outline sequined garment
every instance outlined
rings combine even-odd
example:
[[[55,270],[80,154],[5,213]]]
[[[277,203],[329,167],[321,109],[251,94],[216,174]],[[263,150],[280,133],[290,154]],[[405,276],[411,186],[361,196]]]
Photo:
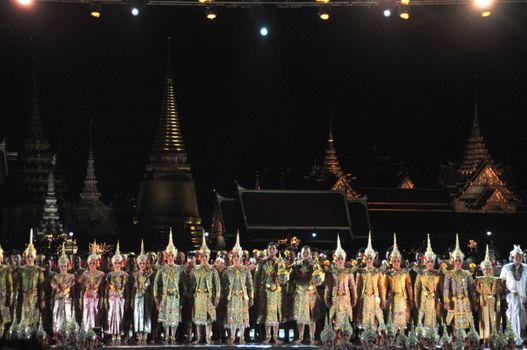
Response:
[[[224,271],[222,283],[224,287],[223,288],[226,294],[227,304],[227,310],[225,324],[226,327],[231,327],[244,328],[249,326],[249,304],[252,304],[254,299],[253,282],[251,272],[244,266],[230,266]]]
[[[21,304],[20,313],[20,324],[29,327],[33,327],[37,325],[40,316],[39,307],[40,307],[39,302],[43,302],[44,297],[43,292],[43,287],[45,279],[43,271],[39,266],[28,266],[26,265],[19,268],[17,281],[18,283],[17,289],[18,297],[17,299],[19,304]]]
[[[54,275],[51,280],[51,287],[54,295],[52,316],[53,322],[53,332],[58,333],[61,327],[64,322],[69,323],[73,318],[73,300],[72,296],[75,283],[75,275],[68,273],[63,274],[59,273]]]
[[[272,326],[278,325],[282,318],[282,289],[278,281],[277,261],[274,257],[273,259],[267,259],[259,263],[255,275],[254,281],[256,293],[255,296],[257,300],[258,310],[257,319],[257,323]]]
[[[362,328],[375,325],[384,326],[384,322],[381,304],[385,302],[385,291],[384,278],[378,269],[374,268],[365,268],[358,271],[356,280],[358,297],[358,325]]]
[[[301,262],[297,262],[293,267],[290,278],[291,282],[291,288],[293,288],[293,306],[293,317],[297,324],[309,324],[317,322],[322,315],[321,306],[321,300],[317,290],[316,286],[312,284],[312,275],[314,268],[314,266],[312,262],[303,259]]]
[[[165,264],[158,269],[154,283],[154,296],[158,301],[160,306],[159,309],[158,321],[166,327],[177,327],[181,320],[181,297],[185,295],[186,291],[183,281],[183,272],[181,267],[177,265],[171,265]]]
[[[479,334],[482,339],[489,339],[494,329],[497,329],[497,316],[500,309],[500,302],[499,298],[500,288],[500,282],[499,278],[492,276],[481,276],[476,278],[475,285],[479,298]]]
[[[133,275],[133,287],[132,291],[133,313],[133,320],[134,332],[151,333],[152,296],[153,274],[147,271],[143,272],[137,270]]]
[[[121,324],[123,320],[125,304],[125,296],[128,280],[128,274],[123,271],[116,272],[112,271],[106,276],[106,294],[108,305],[108,328],[106,333],[114,335],[121,335],[122,331],[121,328]]]
[[[0,265],[0,334],[3,334],[6,324],[11,322],[12,318],[11,316],[10,307],[12,304],[14,295],[13,292],[13,278],[12,273],[9,267],[5,265]]]
[[[470,272],[465,270],[454,271],[446,271],[445,275],[443,293],[443,298],[444,302],[449,304],[449,309],[447,313],[446,321],[449,326],[453,320],[454,322],[453,326],[455,330],[460,329],[469,329],[473,318],[471,305],[475,302],[474,284],[472,276]]]
[[[406,270],[400,269],[399,270],[391,269],[386,272],[387,299],[388,311],[388,318],[391,318],[393,324],[396,329],[405,330],[410,319],[411,305],[413,301],[413,292],[411,279],[409,274]]]
[[[353,319],[353,305],[355,305],[357,301],[357,291],[355,281],[352,270],[348,268],[339,269],[338,267],[334,267],[330,272],[326,274],[326,284],[324,296],[326,303],[330,308],[329,313],[330,320],[334,322],[334,329],[343,331],[350,330]]]
[[[416,302],[416,306],[418,310],[418,323],[427,328],[436,328],[438,323],[437,318],[440,314],[439,287],[441,277],[438,271],[434,270],[426,270],[418,272],[414,285],[414,297]]]
[[[196,265],[192,271],[190,281],[190,292],[193,296],[192,311],[192,319],[196,325],[206,325],[211,323],[216,320],[216,306],[219,302],[221,290],[221,284],[218,273],[214,267],[207,265]]]
[[[105,275],[102,271],[97,270],[93,272],[87,270],[81,275],[80,280],[81,291],[80,295],[82,302],[82,326],[85,332],[87,332],[95,327],[98,327],[100,323],[99,316],[99,300],[102,299],[102,286]]]

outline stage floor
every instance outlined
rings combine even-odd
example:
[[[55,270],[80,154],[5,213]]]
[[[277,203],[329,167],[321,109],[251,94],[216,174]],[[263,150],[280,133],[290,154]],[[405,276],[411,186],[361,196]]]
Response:
[[[124,350],[128,349],[132,350],[149,349],[155,349],[160,348],[164,349],[171,348],[189,348],[212,349],[238,350],[245,349],[311,349],[320,349],[322,345],[294,344],[284,344],[280,345],[268,344],[244,344],[240,345],[236,344],[231,345],[223,344],[199,344],[197,345],[183,344],[165,345],[159,344],[154,344],[150,345],[136,345],[106,346],[96,349],[117,349]]]

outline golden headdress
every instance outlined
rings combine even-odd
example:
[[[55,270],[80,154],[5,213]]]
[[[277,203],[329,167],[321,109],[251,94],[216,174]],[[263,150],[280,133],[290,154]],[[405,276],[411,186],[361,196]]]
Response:
[[[167,254],[171,254],[175,256],[177,255],[177,248],[175,247],[173,243],[172,232],[172,227],[170,227],[169,236],[169,242],[165,250],[165,251]]]
[[[364,256],[367,257],[373,257],[373,259],[376,255],[376,253],[374,250],[372,246],[371,237],[371,230],[369,233],[368,239],[368,243],[367,247],[364,252]]]
[[[335,251],[334,256],[337,257],[342,256],[345,260],[346,258],[346,252],[342,249],[341,245],[340,238],[339,234],[337,234],[337,247]]]
[[[148,258],[146,254],[145,255],[144,247],[144,243],[142,238],[141,243],[141,247],[139,256],[137,258],[138,261],[141,261],[146,262]]]
[[[68,265],[69,263],[70,262],[65,250],[65,244],[63,241],[62,247],[62,251],[60,256],[58,260],[58,264],[61,265],[65,264]]]
[[[454,251],[452,251],[451,256],[453,258],[459,258],[463,259],[464,257],[464,253],[461,251],[459,243],[459,238],[457,233],[456,235],[456,243]]]
[[[426,260],[432,259],[434,260],[436,259],[436,255],[433,251],[432,248],[429,234],[427,234],[427,248],[424,254]]]
[[[390,259],[397,258],[401,259],[401,254],[399,250],[398,249],[396,235],[396,233],[394,233],[394,239],[393,248],[390,254]]]
[[[206,243],[206,239],[205,232],[203,232],[202,240],[202,244],[199,250],[199,254],[200,253],[203,255],[211,256],[210,255],[211,252]]]
[[[99,259],[99,255],[97,253],[97,244],[95,239],[94,241],[91,245],[91,252],[89,256],[88,257],[88,262],[92,260],[97,260]]]
[[[482,269],[487,268],[492,269],[492,263],[490,259],[490,253],[488,243],[486,246],[486,252],[484,260],[480,263],[480,268]]]
[[[232,250],[233,255],[243,256],[243,250],[241,246],[240,247],[239,232],[238,230],[237,234],[236,241],[235,245]]]
[[[0,244],[0,257],[2,257],[3,259],[4,255],[4,251],[1,246]]]
[[[331,324],[328,316],[325,320],[325,324],[324,328],[320,334],[320,338],[323,343],[325,343],[329,341],[335,341],[336,335]]]
[[[111,260],[113,264],[117,262],[122,262],[123,258],[123,257],[120,252],[120,245],[118,240],[116,247],[116,250],[114,255]]]
[[[29,256],[36,257],[37,253],[36,249],[33,244],[33,228],[31,228],[30,231],[30,235],[29,242],[25,251],[24,252],[25,256],[27,257]]]
[[[512,247],[514,247],[512,251],[510,252],[510,256],[513,257],[516,255],[521,255],[522,257],[524,253],[523,252],[519,245],[515,245]]]

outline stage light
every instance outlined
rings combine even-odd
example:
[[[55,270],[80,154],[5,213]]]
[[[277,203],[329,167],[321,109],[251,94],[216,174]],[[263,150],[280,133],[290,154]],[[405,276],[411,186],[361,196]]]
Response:
[[[391,16],[391,14],[392,14],[390,9],[385,9],[383,12],[384,17],[388,17],[387,18]]]
[[[33,0],[16,0],[16,4],[17,3],[22,6],[27,7],[32,6],[34,2]]]
[[[74,236],[74,233],[73,232],[69,232],[69,236],[70,238]]]
[[[265,37],[266,36],[269,34],[269,31],[267,27],[263,26],[262,28],[261,26],[259,33],[260,31],[260,35]]]
[[[140,12],[139,8],[135,7],[132,7],[131,9],[131,13],[133,16],[137,16],[141,13]]]
[[[199,3],[203,4],[208,2],[208,0],[198,0]]]
[[[212,6],[207,6],[206,11],[205,9],[206,17],[207,19],[212,20],[216,19],[217,18],[217,14],[215,10]]]
[[[90,5],[90,15],[95,18],[100,18],[102,13],[102,9],[100,3],[98,3],[92,2]]]
[[[325,21],[329,20],[330,16],[330,12],[329,7],[325,6],[320,6],[318,10],[318,15],[321,20]]]
[[[322,3],[326,4],[330,2],[330,0],[316,0],[316,2]]]
[[[410,15],[407,7],[405,6],[401,6],[399,9],[399,14],[400,18],[404,20],[408,20],[410,17]]]
[[[410,4],[410,0],[401,0],[400,3],[401,6],[409,6]]]
[[[489,17],[491,15],[491,11],[489,10],[485,10],[481,12],[481,16],[484,17]]]
[[[312,232],[312,237],[315,238],[317,237],[317,232]]]
[[[205,232],[204,235],[205,233],[205,237],[209,237],[209,232]]]
[[[478,10],[479,8],[482,17],[489,17],[491,14],[491,8],[493,5],[494,1],[492,0],[474,0],[473,4]]]
[[[488,236],[492,236],[492,232],[491,231],[487,231],[486,234]]]

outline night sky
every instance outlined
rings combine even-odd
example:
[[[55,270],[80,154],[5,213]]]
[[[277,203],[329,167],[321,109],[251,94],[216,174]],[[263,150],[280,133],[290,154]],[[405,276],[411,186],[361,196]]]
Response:
[[[315,9],[221,9],[214,23],[205,19],[203,8],[147,7],[138,18],[130,16],[125,6],[105,6],[100,21],[89,17],[87,4],[41,4],[29,11],[19,9],[7,0],[0,3],[0,114],[1,134],[11,130],[9,139],[14,148],[27,128],[32,90],[31,51],[30,37],[34,38],[37,57],[38,92],[45,131],[54,149],[59,149],[60,169],[73,193],[79,193],[86,166],[89,116],[94,118],[95,167],[104,200],[137,191],[159,114],[166,57],[166,36],[172,36],[176,98],[187,150],[197,184],[202,215],[209,216],[212,187],[225,195],[233,195],[235,178],[244,187],[253,187],[256,172],[260,173],[263,187],[278,187],[281,168],[287,172],[288,187],[301,187],[301,173],[311,166],[315,157],[321,160],[326,146],[329,118],[333,115],[335,143],[343,167],[365,181],[369,175],[365,165],[373,153],[389,156],[393,164],[402,161],[419,176],[418,186],[434,185],[440,162],[457,161],[461,155],[472,123],[476,74],[482,133],[495,160],[511,166],[519,188],[527,189],[527,164],[524,160],[527,147],[527,4],[501,5],[485,20],[467,6],[439,6],[412,8],[412,18],[405,22],[396,17],[384,19],[379,8],[335,8],[329,23],[318,20]],[[258,33],[260,24],[267,24],[271,35],[263,39]]]

